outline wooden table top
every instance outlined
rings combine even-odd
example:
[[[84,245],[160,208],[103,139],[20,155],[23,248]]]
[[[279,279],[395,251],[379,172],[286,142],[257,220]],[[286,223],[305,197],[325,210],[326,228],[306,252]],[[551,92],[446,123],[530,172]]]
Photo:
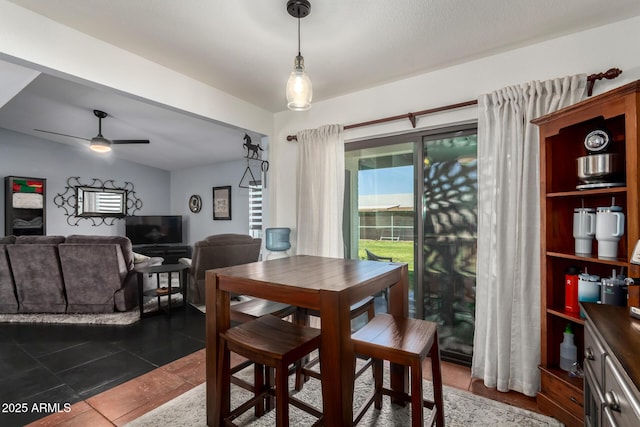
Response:
[[[228,267],[214,270],[217,276],[223,280],[227,277],[232,277],[236,280],[243,279],[253,282],[262,282],[285,287],[292,287],[314,291],[332,291],[339,292],[357,286],[364,286],[372,280],[386,280],[390,284],[398,281],[402,264],[387,262],[320,257],[314,256],[299,255],[290,257]],[[238,292],[237,288],[233,291]]]

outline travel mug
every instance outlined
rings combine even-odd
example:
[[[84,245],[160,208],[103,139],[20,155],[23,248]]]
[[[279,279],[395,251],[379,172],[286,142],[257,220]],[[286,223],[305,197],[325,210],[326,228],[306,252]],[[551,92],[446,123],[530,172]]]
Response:
[[[567,269],[565,273],[565,311],[575,314],[579,313],[578,295],[579,291],[579,277],[580,271],[577,267],[573,266]]]
[[[598,207],[596,217],[596,238],[598,242],[598,257],[607,258],[616,258],[618,254],[618,241],[624,233],[624,215],[620,206],[611,206],[609,207]]]
[[[596,218],[595,209],[591,208],[574,208],[573,227],[573,236],[575,240],[575,253],[578,255],[590,256],[592,252],[592,244],[596,231]]]

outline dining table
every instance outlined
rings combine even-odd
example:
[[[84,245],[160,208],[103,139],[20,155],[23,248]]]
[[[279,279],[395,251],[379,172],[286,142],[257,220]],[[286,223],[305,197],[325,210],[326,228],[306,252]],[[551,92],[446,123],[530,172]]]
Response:
[[[223,417],[230,405],[230,356],[228,352],[219,353],[220,333],[231,327],[230,319],[231,293],[266,299],[304,308],[317,310],[320,314],[321,343],[319,348],[322,390],[323,424],[330,426],[349,426],[353,424],[353,399],[355,372],[355,357],[351,334],[350,306],[366,297],[388,289],[388,313],[408,317],[408,268],[406,264],[400,263],[347,259],[302,255],[286,257],[206,271],[206,409],[208,426],[224,426]],[[406,393],[408,386],[408,369],[403,366],[393,364],[390,368],[390,385],[393,390]],[[217,371],[220,356],[222,365],[227,368]]]

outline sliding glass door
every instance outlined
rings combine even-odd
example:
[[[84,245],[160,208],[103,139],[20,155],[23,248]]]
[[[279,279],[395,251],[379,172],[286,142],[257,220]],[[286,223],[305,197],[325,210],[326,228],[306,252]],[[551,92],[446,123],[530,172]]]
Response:
[[[391,259],[398,262],[406,262],[409,267],[409,308],[411,316],[438,322],[443,359],[469,364],[471,360],[474,328],[477,195],[476,149],[477,140],[475,124],[441,130],[417,133],[346,144],[345,238],[348,257],[355,259]],[[379,297],[377,307],[381,311],[386,307],[384,299]]]

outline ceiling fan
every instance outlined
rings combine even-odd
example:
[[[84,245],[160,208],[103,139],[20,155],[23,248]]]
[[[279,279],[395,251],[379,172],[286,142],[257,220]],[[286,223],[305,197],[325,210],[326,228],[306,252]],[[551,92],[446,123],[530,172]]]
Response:
[[[36,131],[74,138],[89,141],[89,148],[94,151],[101,153],[105,153],[111,151],[111,145],[116,144],[149,144],[150,140],[110,140],[104,137],[101,130],[102,126],[102,119],[108,117],[108,114],[99,110],[93,110],[94,115],[99,119],[98,128],[98,134],[94,137],[90,139],[56,132],[38,129],[33,129]]]

